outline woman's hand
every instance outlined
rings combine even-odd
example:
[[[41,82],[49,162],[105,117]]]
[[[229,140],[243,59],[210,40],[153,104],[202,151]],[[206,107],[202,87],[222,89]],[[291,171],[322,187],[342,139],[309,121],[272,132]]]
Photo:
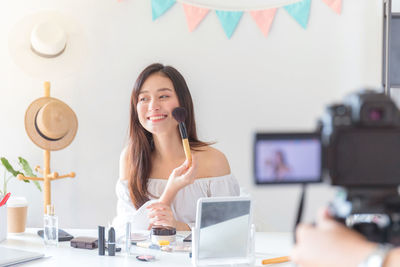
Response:
[[[196,156],[192,155],[192,163],[190,167],[187,160],[180,166],[174,169],[168,179],[166,187],[163,193],[159,198],[158,202],[152,204],[147,207],[150,211],[149,215],[150,223],[150,228],[155,225],[166,226],[170,226],[176,228],[179,226],[180,229],[183,223],[177,222],[170,207],[170,206],[177,192],[184,187],[188,185],[193,183],[196,177],[197,169],[195,157]],[[185,224],[184,228],[188,228]]]
[[[193,183],[195,180],[197,172],[196,159],[194,155],[192,155],[192,162],[191,166],[187,166],[189,165],[187,160],[180,166],[174,169],[168,179],[168,181],[163,193],[160,197],[159,202],[163,203],[169,206],[172,202],[175,197],[176,193],[181,189],[186,186]]]
[[[196,160],[195,159],[194,155],[192,155],[192,164],[189,166],[188,160],[184,160],[186,161],[181,165],[173,170],[170,176],[169,175],[167,186],[174,187],[179,191],[182,188],[188,185],[193,183],[196,177],[195,176],[197,172]]]
[[[316,226],[305,224],[299,225],[296,231],[296,239],[297,241],[291,254],[291,259],[300,266],[304,267],[325,266],[323,267],[334,266],[357,266],[377,245],[367,241],[365,237],[337,222],[330,217],[327,210],[324,210],[319,212]]]
[[[176,230],[181,231],[189,231],[191,230],[189,226],[185,223],[176,220],[170,207],[170,206],[164,204],[160,202],[156,202],[152,204],[151,204],[146,208],[149,209],[149,214],[148,214],[150,221],[149,231],[153,226],[167,226],[176,228]]]
[[[148,215],[148,216],[150,220],[150,224],[149,228],[150,230],[152,226],[168,226],[172,227],[177,228],[177,222],[170,207],[170,206],[160,202],[155,202],[147,207],[150,211]]]

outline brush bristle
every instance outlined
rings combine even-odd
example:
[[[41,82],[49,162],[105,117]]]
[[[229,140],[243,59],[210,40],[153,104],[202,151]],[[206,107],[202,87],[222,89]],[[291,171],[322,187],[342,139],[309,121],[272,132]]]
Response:
[[[175,108],[172,112],[172,115],[175,119],[176,120],[179,122],[184,122],[186,117],[186,112],[185,108],[181,107],[179,107]]]

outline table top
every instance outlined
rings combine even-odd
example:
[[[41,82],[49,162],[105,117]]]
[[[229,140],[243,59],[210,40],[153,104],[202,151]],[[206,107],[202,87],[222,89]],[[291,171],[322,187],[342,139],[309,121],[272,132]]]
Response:
[[[7,239],[0,243],[1,246],[44,253],[45,257],[41,259],[22,264],[21,266],[75,266],[118,266],[149,265],[149,263],[136,260],[136,255],[152,255],[156,256],[156,260],[150,265],[155,266],[193,266],[188,253],[182,252],[167,252],[151,249],[135,247],[131,248],[131,255],[127,255],[124,251],[116,253],[116,256],[99,256],[97,249],[90,250],[86,249],[79,249],[71,247],[69,242],[59,242],[58,247],[46,247],[43,242],[43,239],[36,234],[38,229],[32,228],[28,228],[24,234],[9,234]],[[255,240],[255,258],[256,256],[255,266],[261,266],[261,259],[288,256],[293,244],[293,237],[291,233],[273,232],[257,232]],[[75,237],[80,236],[97,237],[97,229],[67,229],[66,231]],[[267,266],[276,266],[283,267],[294,266],[291,262]],[[189,232],[178,232],[178,237],[184,238]]]

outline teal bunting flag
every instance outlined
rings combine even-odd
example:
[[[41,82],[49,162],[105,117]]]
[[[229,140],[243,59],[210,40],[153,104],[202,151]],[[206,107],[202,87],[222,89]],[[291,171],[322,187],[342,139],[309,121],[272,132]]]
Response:
[[[153,22],[155,20],[162,15],[171,7],[175,4],[176,0],[153,0],[151,1],[152,11],[152,18]]]
[[[304,0],[290,5],[284,6],[284,7],[289,14],[305,29],[306,29],[308,21],[310,10],[311,0]]]
[[[243,14],[242,10],[237,12],[235,11],[224,11],[216,10],[216,13],[224,30],[224,31],[228,38],[232,38],[231,37],[237,26],[240,19]]]

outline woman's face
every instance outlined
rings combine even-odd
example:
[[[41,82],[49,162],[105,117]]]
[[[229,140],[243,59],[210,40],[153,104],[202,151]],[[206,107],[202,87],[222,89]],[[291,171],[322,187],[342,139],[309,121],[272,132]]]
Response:
[[[282,164],[283,162],[282,153],[280,152],[275,152],[274,159],[277,164]]]
[[[172,83],[169,78],[159,73],[154,73],[147,78],[142,87],[139,94],[136,108],[137,108],[138,117],[141,124],[145,129],[153,134],[158,134],[169,133],[172,131],[177,131],[177,121],[173,118],[172,113],[173,109],[179,106],[179,101]]]

